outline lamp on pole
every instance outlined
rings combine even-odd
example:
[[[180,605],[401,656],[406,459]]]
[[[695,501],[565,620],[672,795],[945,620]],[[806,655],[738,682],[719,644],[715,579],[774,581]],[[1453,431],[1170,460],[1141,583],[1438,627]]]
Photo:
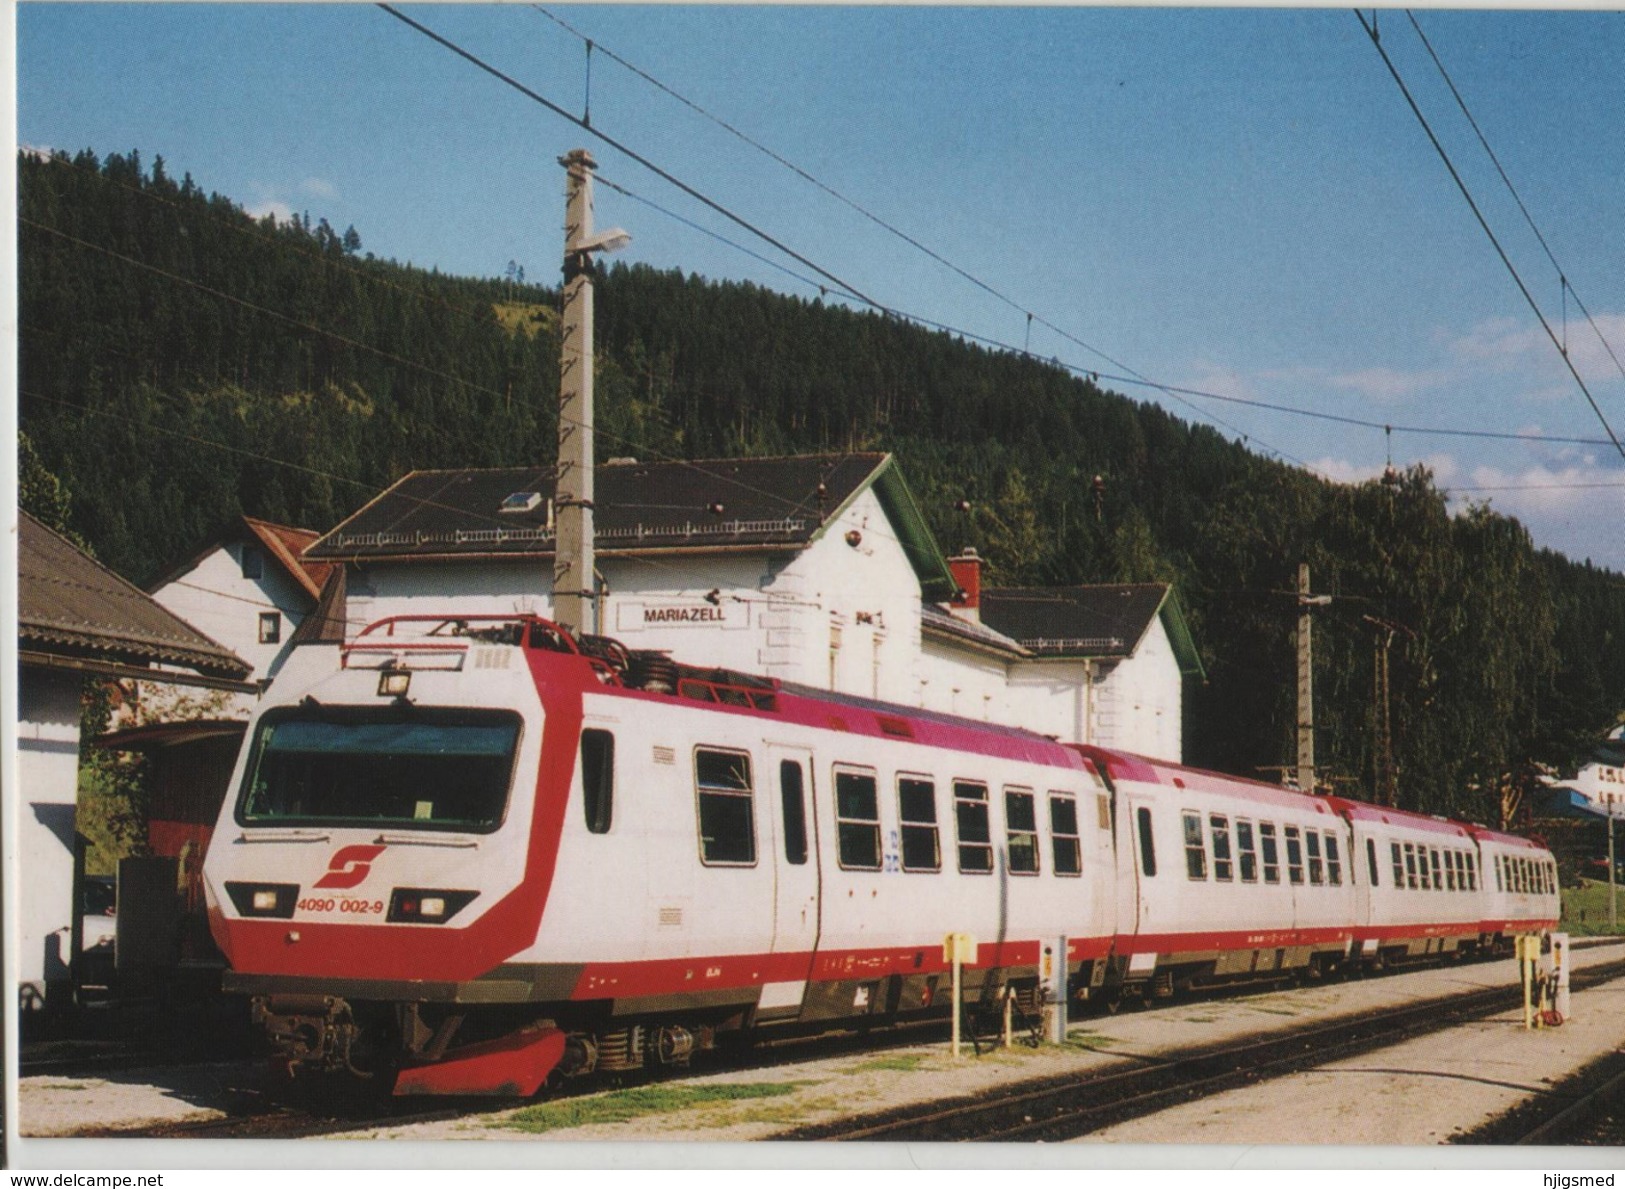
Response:
[[[617,227],[594,235],[592,179],[595,162],[587,149],[575,149],[560,160],[568,176],[565,233],[563,313],[561,320],[561,373],[555,501],[557,531],[553,585],[554,615],[559,624],[578,635],[598,632],[594,564],[594,553],[593,252],[615,251],[629,243],[632,236]]]

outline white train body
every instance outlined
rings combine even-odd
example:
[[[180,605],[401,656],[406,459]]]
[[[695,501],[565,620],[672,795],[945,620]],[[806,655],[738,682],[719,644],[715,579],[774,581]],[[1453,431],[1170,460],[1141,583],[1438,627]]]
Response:
[[[1102,999],[1283,972],[1327,972],[1353,956],[1434,951],[1429,938],[1477,948],[1556,921],[1556,892],[1546,851],[1512,836],[1340,801],[1054,741],[1026,732],[634,655],[605,640],[579,646],[546,620],[387,619],[346,645],[298,648],[252,725],[204,867],[212,931],[228,961],[227,988],[253,997],[257,1014],[290,1064],[391,1068],[398,1093],[531,1093],[548,1074],[680,1060],[718,1035],[894,1022],[949,1010],[945,936],[967,933],[976,943],[965,977],[971,999],[994,1004],[1008,991],[1029,1009],[1064,943],[1068,994]],[[1478,886],[1424,894],[1368,881],[1366,846],[1423,839],[1472,856]]]

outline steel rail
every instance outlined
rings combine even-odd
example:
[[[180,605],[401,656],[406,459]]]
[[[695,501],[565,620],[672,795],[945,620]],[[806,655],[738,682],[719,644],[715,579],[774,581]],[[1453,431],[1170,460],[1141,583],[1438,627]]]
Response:
[[[1015,1086],[1005,1093],[909,1107],[860,1118],[800,1128],[778,1135],[775,1139],[833,1139],[847,1141],[931,1141],[940,1142],[1055,1141],[1075,1138],[1103,1127],[1227,1090],[1325,1064],[1328,1060],[1374,1050],[1521,1004],[1521,988],[1492,988],[1483,991],[1439,997],[1403,1007],[1173,1057],[1151,1058],[1149,1067],[1063,1077]],[[1625,975],[1625,960],[1574,972],[1571,985],[1581,990]]]

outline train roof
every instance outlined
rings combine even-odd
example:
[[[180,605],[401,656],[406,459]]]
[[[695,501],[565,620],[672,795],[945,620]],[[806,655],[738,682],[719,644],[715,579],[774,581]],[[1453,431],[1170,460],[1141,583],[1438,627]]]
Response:
[[[1293,807],[1318,812],[1332,813],[1328,798],[1311,796],[1286,787],[1189,767],[1092,745],[1078,745],[1074,748],[1115,780],[1127,780],[1164,785],[1196,792],[1240,798],[1262,804]]]
[[[1530,839],[1470,823],[1466,828],[1479,843],[1490,842],[1514,848],[1528,850],[1543,854],[1549,853],[1548,848],[1540,843]]]
[[[1352,821],[1377,821],[1413,829],[1441,833],[1460,838],[1470,836],[1472,827],[1465,823],[1433,815],[1427,815],[1340,797],[1326,798],[1333,804],[1336,812]]]

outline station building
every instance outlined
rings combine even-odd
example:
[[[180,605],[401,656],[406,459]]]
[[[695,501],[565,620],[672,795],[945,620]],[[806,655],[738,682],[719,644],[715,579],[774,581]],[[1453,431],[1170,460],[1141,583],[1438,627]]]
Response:
[[[19,1004],[25,1015],[67,998],[80,948],[79,884],[84,863],[77,818],[82,693],[87,678],[154,681],[237,694],[255,689],[246,680],[251,667],[229,649],[195,629],[34,518],[19,515],[17,616],[19,629],[17,853],[21,861],[20,901],[12,921],[17,933]]]
[[[1097,743],[1176,761],[1182,759],[1182,682],[1202,669],[1175,592],[1166,585],[984,590],[979,559],[971,550],[947,559],[927,527],[892,455],[880,452],[813,456],[647,463],[616,459],[597,466],[594,489],[599,631],[635,650],[664,650],[685,663],[736,669],[848,694],[1025,727],[1068,741]],[[413,471],[310,546],[301,561],[336,567],[322,601],[300,637],[337,639],[388,615],[550,615],[555,534],[552,467]]]

